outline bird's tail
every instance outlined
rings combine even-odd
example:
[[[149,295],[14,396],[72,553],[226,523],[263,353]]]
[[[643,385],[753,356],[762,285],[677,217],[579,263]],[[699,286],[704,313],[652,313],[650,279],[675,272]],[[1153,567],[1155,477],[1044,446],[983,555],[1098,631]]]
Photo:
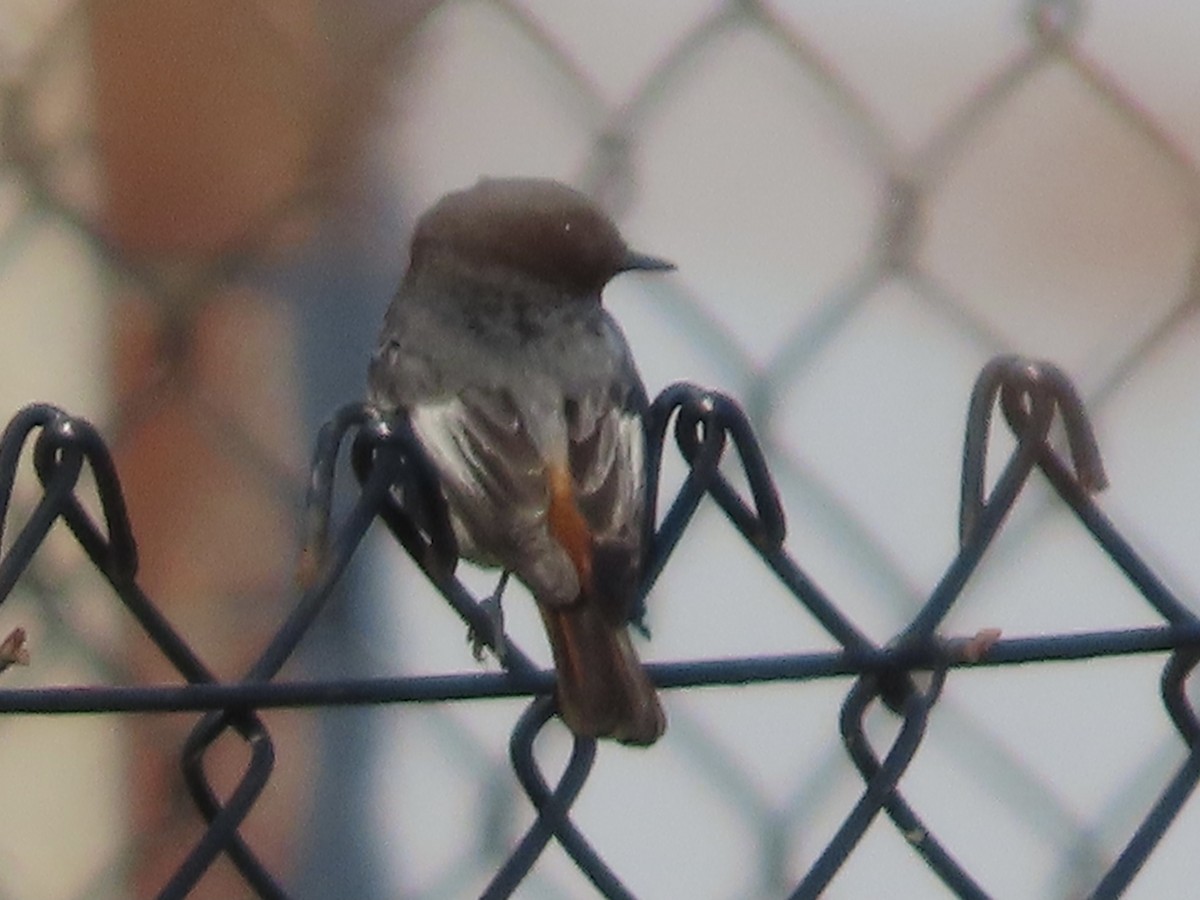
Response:
[[[615,622],[593,603],[583,599],[567,607],[538,604],[548,635],[557,672],[557,692],[560,714],[569,728],[578,735],[599,738],[611,738],[623,743],[644,746],[654,743],[665,731],[666,719],[655,689],[642,666],[632,645],[627,626]]]

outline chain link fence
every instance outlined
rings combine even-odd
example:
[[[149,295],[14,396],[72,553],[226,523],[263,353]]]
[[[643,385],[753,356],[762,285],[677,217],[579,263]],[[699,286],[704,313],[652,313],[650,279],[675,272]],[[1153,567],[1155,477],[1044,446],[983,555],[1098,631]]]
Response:
[[[31,665],[4,670],[0,704],[10,812],[0,828],[0,897],[249,896],[927,896],[1188,896],[1199,730],[1186,688],[1196,657],[1198,372],[1195,261],[1200,232],[1190,58],[1200,23],[1189,11],[1058,0],[987,8],[716,4],[248,3],[157,18],[135,3],[0,4],[0,290],[6,298],[4,402],[22,412],[0,447],[0,496],[7,497],[0,632],[27,631]],[[608,296],[651,386],[662,485],[642,650],[664,692],[671,730],[650,752],[573,742],[550,718],[548,659],[531,605],[509,599],[509,671],[474,671],[461,621],[487,628],[474,603],[493,578],[461,565],[454,580],[436,535],[420,533],[386,497],[393,478],[430,488],[404,429],[354,408],[374,330],[402,268],[405,220],[438,194],[487,174],[557,175],[600,197],[638,247],[674,258],[680,274],[652,284],[613,284]],[[330,556],[322,583],[302,592],[290,580],[307,528],[327,523]]]

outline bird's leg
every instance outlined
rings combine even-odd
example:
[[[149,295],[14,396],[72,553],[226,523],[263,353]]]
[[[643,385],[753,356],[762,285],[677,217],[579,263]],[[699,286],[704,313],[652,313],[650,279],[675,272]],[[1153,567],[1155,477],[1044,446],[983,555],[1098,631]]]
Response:
[[[479,604],[490,620],[491,624],[492,649],[498,661],[503,662],[506,651],[502,602],[502,595],[511,574],[510,570],[506,569],[502,573],[496,587],[490,596],[481,600]],[[473,655],[478,662],[482,662],[485,649],[489,646],[486,635],[482,635],[472,626],[468,631],[468,639],[471,644]]]

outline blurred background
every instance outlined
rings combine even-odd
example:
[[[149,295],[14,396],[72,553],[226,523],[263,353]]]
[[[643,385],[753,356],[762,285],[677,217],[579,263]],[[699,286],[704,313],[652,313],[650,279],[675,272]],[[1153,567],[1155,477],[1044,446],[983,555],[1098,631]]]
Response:
[[[307,463],[316,429],[340,405],[360,398],[378,323],[404,268],[409,225],[437,196],[487,175],[552,175],[592,193],[614,214],[632,246],[675,260],[677,274],[617,279],[605,295],[632,342],[651,394],[681,378],[726,391],[746,406],[765,445],[789,515],[789,551],[857,625],[881,643],[903,628],[955,554],[962,429],[971,383],[990,356],[1008,351],[1053,359],[1076,381],[1091,411],[1112,483],[1102,505],[1169,586],[1200,608],[1200,268],[1199,7],[1167,2],[882,2],[415,0],[0,0],[0,414],[40,399],[93,419],[114,449],[141,548],[143,586],[220,677],[237,678],[290,609]],[[954,673],[903,787],[911,802],[965,867],[996,897],[1070,897],[1088,894],[1186,755],[1156,693],[1162,659],[1150,658]],[[476,897],[533,818],[506,758],[521,701],[267,713],[278,766],[242,833],[300,900]],[[669,692],[669,734],[649,752],[604,746],[572,817],[637,897],[762,898],[786,896],[857,800],[862,784],[839,743],[836,718],[848,681]],[[177,716],[10,717],[0,723],[0,899],[152,897],[203,831],[178,774],[178,753],[194,717]],[[1067,513],[1035,482],[946,624],[946,632],[1031,635],[1158,624],[1155,615]],[[674,660],[832,649],[833,644],[712,507],[705,506],[649,599],[647,660]],[[375,534],[284,676],[304,678],[476,671],[464,629],[385,534]],[[30,632],[32,666],[3,674],[7,686],[169,681],[174,676],[59,527],[0,614],[0,634],[19,624]],[[944,890],[882,816],[829,888],[830,897],[939,896]],[[1200,879],[1200,811],[1191,804],[1133,885],[1131,897],[1185,897]],[[594,891],[552,843],[517,896],[576,899]],[[507,624],[519,643],[550,662],[532,604],[511,589]],[[233,867],[220,861],[193,896],[249,896]],[[208,758],[217,785],[232,785],[246,755],[232,739]],[[541,743],[552,773],[570,744],[556,725]],[[896,723],[878,711],[873,732],[886,747]],[[471,586],[490,591],[491,575],[465,572]]]

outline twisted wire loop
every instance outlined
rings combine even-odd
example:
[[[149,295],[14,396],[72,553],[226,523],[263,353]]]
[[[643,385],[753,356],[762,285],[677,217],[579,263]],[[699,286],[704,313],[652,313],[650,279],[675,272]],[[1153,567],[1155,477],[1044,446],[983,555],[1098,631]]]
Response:
[[[645,615],[644,597],[659,577],[704,498],[710,496],[744,538],[861,668],[841,711],[841,733],[845,747],[865,783],[864,794],[790,896],[815,897],[829,884],[881,809],[954,895],[986,898],[987,892],[952,858],[896,787],[918,750],[929,718],[951,667],[977,663],[1000,643],[994,634],[980,646],[971,641],[938,639],[936,630],[974,572],[1035,469],[1043,471],[1054,488],[1135,585],[1173,626],[1197,626],[1194,617],[1155,577],[1105,519],[1090,497],[1108,484],[1096,441],[1079,395],[1065,374],[1052,364],[1003,355],[985,366],[972,394],[964,443],[959,553],[908,627],[885,648],[876,648],[800,568],[783,547],[786,531],[784,514],[761,449],[743,412],[729,397],[685,383],[668,388],[649,406],[645,421],[650,498],[645,524],[649,548],[635,623]],[[594,742],[577,738],[569,761],[556,786],[550,789],[532,753],[534,738],[553,715],[553,700],[545,695],[528,707],[512,737],[511,754],[515,771],[538,816],[483,893],[487,898],[510,896],[552,838],[558,841],[605,897],[632,897],[567,815],[595,759]],[[404,513],[394,494],[389,499],[389,526],[470,627],[488,635],[493,622],[449,575],[452,537],[440,506],[423,530],[413,524],[422,515]],[[1196,783],[1194,751],[1098,891],[1129,883]],[[1184,696],[1184,681],[1199,657],[1195,649],[1182,648],[1173,653],[1164,672],[1163,698],[1183,738],[1194,747],[1200,726]],[[985,495],[986,453],[995,406],[999,405],[1017,443],[990,492]],[[688,470],[660,522],[657,513],[660,472],[672,419],[675,442]],[[881,756],[865,736],[865,715],[876,699],[901,717],[901,726],[891,748]],[[750,494],[744,498],[719,469],[732,443]],[[1049,440],[1056,417],[1065,427],[1071,464],[1064,463]],[[435,508],[438,500],[407,484],[398,494],[422,497],[413,509]],[[415,473],[430,474],[408,432]],[[676,685],[702,683],[695,671],[685,671]],[[917,668],[933,672],[921,688],[910,673]],[[732,665],[724,675],[737,681]]]
[[[647,483],[645,583],[633,619],[642,622],[645,594],[657,582],[705,497],[711,499],[768,568],[842,648],[836,652],[663,663],[648,666],[655,683],[666,688],[839,677],[852,679],[838,722],[842,743],[864,783],[862,794],[789,896],[816,897],[829,885],[881,811],[956,897],[987,897],[987,891],[958,863],[903,795],[899,782],[919,750],[931,716],[953,669],[1157,651],[1168,654],[1161,680],[1162,701],[1189,753],[1093,891],[1096,897],[1118,896],[1131,882],[1200,781],[1200,720],[1186,695],[1186,682],[1200,660],[1200,620],[1163,583],[1094,502],[1107,482],[1094,435],[1079,396],[1062,371],[1050,364],[1007,355],[989,362],[977,380],[968,409],[964,446],[958,552],[908,625],[886,645],[876,646],[785,550],[786,520],[770,472],[745,414],[729,397],[684,383],[667,388],[649,407],[645,416]],[[500,696],[531,698],[510,736],[510,763],[537,816],[493,875],[482,896],[499,899],[513,895],[551,841],[556,841],[604,897],[635,897],[571,818],[571,808],[593,769],[597,742],[578,737],[558,779],[546,776],[535,753],[536,740],[556,714],[553,674],[539,669],[456,576],[458,549],[436,473],[403,415],[386,418],[364,404],[342,408],[318,434],[310,477],[297,600],[273,637],[240,679],[222,685],[137,584],[137,551],[112,459],[93,426],[50,405],[33,405],[16,414],[0,438],[0,547],[10,523],[19,462],[29,446],[41,493],[0,555],[0,601],[7,597],[60,517],[119,599],[187,683],[182,685],[0,689],[0,712],[108,712],[193,711],[200,714],[181,751],[182,778],[207,827],[157,897],[184,898],[219,856],[228,857],[257,897],[282,898],[288,895],[240,836],[239,827],[268,783],[276,750],[257,710],[264,707],[394,702],[432,702]],[[937,633],[1035,471],[1041,471],[1064,505],[1164,621],[1163,627],[1002,640],[997,632],[950,639]],[[279,684],[274,679],[311,627],[373,521],[382,523],[483,645],[493,649],[505,672]],[[230,731],[250,750],[244,773],[227,799],[219,798],[203,769],[208,748]],[[987,451],[997,407],[1016,442],[987,491]],[[670,434],[687,469],[660,518],[660,473]],[[865,719],[876,703],[898,718],[890,747],[875,747],[866,732]],[[345,457],[360,485],[344,511],[334,511],[339,462]],[[92,474],[101,517],[95,519],[80,500],[80,478]],[[1050,430],[1058,420],[1066,433],[1067,457],[1054,448]]]
[[[0,599],[6,598],[57,518],[62,518],[91,561],[157,647],[190,684],[215,683],[215,677],[137,584],[137,552],[116,470],[108,450],[92,425],[52,406],[38,403],[18,412],[0,438],[0,529],[8,522],[18,462],[34,431],[33,458],[43,495],[0,560]],[[223,808],[205,783],[185,762],[188,784],[210,826],[157,896],[164,898],[184,897],[221,852],[225,853],[260,897],[284,897],[282,890],[237,834],[237,829],[265,785],[275,762],[272,742],[257,714],[245,709],[225,713],[227,724],[247,743],[251,758],[229,801]],[[75,492],[86,465],[91,469],[104,520],[102,528],[84,508]]]

